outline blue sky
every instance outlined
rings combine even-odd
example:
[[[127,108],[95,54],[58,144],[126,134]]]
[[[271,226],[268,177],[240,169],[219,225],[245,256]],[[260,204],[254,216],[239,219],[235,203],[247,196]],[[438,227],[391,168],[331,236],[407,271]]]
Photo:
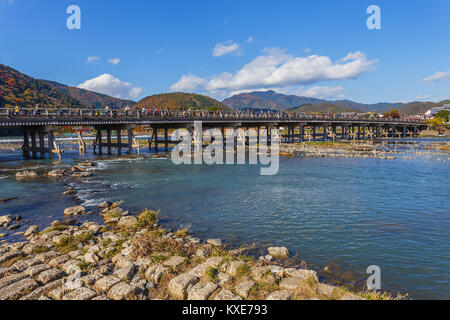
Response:
[[[37,78],[47,79],[136,100],[151,94],[175,91],[198,92],[222,99],[236,93],[261,89],[331,99],[343,98],[365,103],[425,100],[437,101],[450,98],[450,0],[400,0],[380,1],[346,0],[286,1],[216,0],[166,1],[140,0],[121,1],[91,0],[0,0],[0,62]],[[365,24],[369,15],[365,12],[369,5],[378,5],[381,10],[381,30],[369,30]],[[81,10],[81,30],[68,30],[66,7],[77,4]]]

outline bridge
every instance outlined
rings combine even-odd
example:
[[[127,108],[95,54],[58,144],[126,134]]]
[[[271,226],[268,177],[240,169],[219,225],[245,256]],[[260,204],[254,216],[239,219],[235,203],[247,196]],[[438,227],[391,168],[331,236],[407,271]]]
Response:
[[[130,154],[135,147],[140,151],[140,142],[135,139],[133,129],[140,127],[147,127],[152,133],[149,140],[149,150],[158,153],[163,143],[165,152],[169,152],[169,144],[177,143],[169,139],[169,131],[173,129],[185,128],[192,131],[195,121],[201,121],[204,129],[219,128],[224,135],[226,128],[233,128],[256,129],[258,134],[257,143],[263,138],[267,139],[267,144],[271,143],[271,130],[283,128],[286,133],[282,137],[286,143],[296,143],[306,141],[318,141],[361,140],[381,138],[398,138],[415,137],[428,126],[423,122],[409,119],[394,119],[376,118],[354,115],[330,115],[324,116],[304,114],[278,113],[261,113],[239,112],[229,113],[201,111],[160,111],[138,110],[128,111],[105,109],[10,109],[0,109],[0,128],[21,128],[24,137],[23,152],[24,157],[45,158],[47,153],[52,158],[55,153],[60,155],[54,134],[58,127],[93,127],[97,132],[95,141],[93,145],[95,153],[103,154],[104,147],[108,154],[112,154],[112,148],[117,149],[117,153],[121,155],[123,147],[127,149]],[[85,144],[80,132],[79,139],[80,152],[85,152]],[[122,138],[123,131],[126,131],[126,143]],[[161,142],[160,133],[165,137]],[[106,133],[106,142],[102,134]],[[115,131],[115,141],[112,140]]]

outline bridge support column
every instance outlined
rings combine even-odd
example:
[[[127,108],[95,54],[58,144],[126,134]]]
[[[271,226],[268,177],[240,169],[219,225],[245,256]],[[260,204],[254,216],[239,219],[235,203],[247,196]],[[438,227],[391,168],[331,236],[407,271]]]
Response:
[[[302,124],[299,128],[299,137],[298,142],[301,142],[299,143],[303,142],[304,138],[304,127]]]
[[[30,158],[30,152],[34,159],[38,159],[38,154],[41,159],[45,158],[47,153],[49,156],[49,158],[53,158],[54,137],[54,132],[56,128],[49,126],[32,126],[28,127],[22,127],[23,137],[24,135],[23,154],[25,158]],[[29,144],[31,139],[31,145]]]
[[[317,127],[313,125],[313,141],[316,141],[317,135],[316,128]]]
[[[168,142],[168,128],[166,128],[168,127],[164,128],[165,144],[165,153],[168,153],[169,149]]]

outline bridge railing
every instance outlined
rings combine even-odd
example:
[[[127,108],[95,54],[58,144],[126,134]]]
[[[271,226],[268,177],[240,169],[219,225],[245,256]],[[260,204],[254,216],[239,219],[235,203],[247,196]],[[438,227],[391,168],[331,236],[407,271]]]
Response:
[[[73,119],[120,119],[125,120],[148,119],[162,120],[166,119],[177,120],[216,120],[280,120],[285,121],[294,120],[309,121],[307,120],[337,121],[365,121],[385,123],[385,122],[418,123],[423,123],[421,119],[401,118],[387,118],[369,117],[356,114],[326,114],[322,115],[316,114],[299,114],[283,112],[221,112],[199,111],[164,111],[152,109],[121,110],[113,109],[48,109],[26,108],[2,108],[0,111],[0,118],[23,120],[28,119],[52,119],[56,120]]]

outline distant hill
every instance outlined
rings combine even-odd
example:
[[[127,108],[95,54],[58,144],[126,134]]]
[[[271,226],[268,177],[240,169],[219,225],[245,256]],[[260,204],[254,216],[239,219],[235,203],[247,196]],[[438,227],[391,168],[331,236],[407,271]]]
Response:
[[[224,100],[223,103],[232,108],[237,109],[243,109],[250,108],[283,110],[290,109],[296,109],[300,106],[304,107],[304,110],[342,110],[329,112],[346,112],[344,110],[351,112],[367,112],[369,111],[381,113],[387,112],[396,109],[403,115],[408,115],[423,114],[432,107],[439,106],[450,102],[448,100],[437,103],[428,102],[394,103],[385,102],[373,104],[367,104],[359,103],[349,100],[339,100],[331,101],[313,98],[291,95],[280,94],[270,89],[270,91],[244,93],[233,96]],[[321,106],[318,108],[312,108],[317,105]],[[303,112],[314,112],[312,111],[300,111]]]
[[[381,112],[384,111],[402,107],[403,103],[388,103],[366,104],[359,103],[348,100],[341,100],[331,101],[320,99],[300,96],[279,94],[272,90],[269,91],[245,93],[239,94],[231,97],[224,100],[223,103],[232,108],[238,109],[249,108],[266,108],[283,110],[305,105],[318,105],[326,103],[330,103],[345,109],[358,110],[362,112],[373,111]]]
[[[332,112],[336,113],[351,112],[359,112],[361,111],[349,108],[344,108],[334,104],[330,103],[322,103],[320,104],[313,105],[311,104],[307,104],[294,109],[295,112],[301,112],[305,113],[316,112]]]
[[[169,93],[165,94],[160,94],[154,95],[144,98],[137,103],[133,108],[160,108],[158,107],[168,108],[171,110],[201,110],[205,109],[214,110],[214,111],[218,109],[225,111],[230,111],[231,109],[225,105],[218,101],[212,98],[205,96],[196,94],[186,93]]]
[[[135,102],[114,98],[106,95],[72,87],[51,81],[35,79],[16,70],[0,63],[0,107],[12,107],[17,106],[31,108],[38,104],[42,108],[76,108],[89,107],[100,108],[107,105],[111,107],[121,107],[125,105],[131,105]]]

